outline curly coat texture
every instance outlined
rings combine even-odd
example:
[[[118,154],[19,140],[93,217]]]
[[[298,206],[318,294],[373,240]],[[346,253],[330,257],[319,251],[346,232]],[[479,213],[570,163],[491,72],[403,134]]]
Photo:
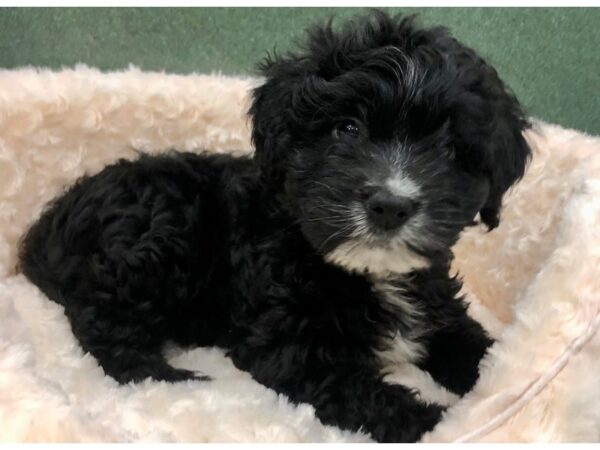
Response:
[[[255,380],[289,397],[292,402],[311,404],[322,423],[365,433],[382,442],[414,442],[438,423],[445,405],[421,400],[409,387],[383,381],[389,363],[414,364],[450,391],[463,396],[477,381],[479,361],[492,342],[480,325],[467,315],[457,278],[450,275],[451,247],[478,213],[489,228],[497,226],[502,194],[523,174],[530,150],[521,133],[529,126],[517,102],[487,63],[439,29],[418,29],[411,19],[394,18],[377,12],[346,24],[340,32],[319,26],[310,33],[306,52],[266,62],[263,70],[267,81],[255,90],[251,110],[255,158],[175,153],[120,161],[93,176],[83,178],[49,206],[23,239],[19,267],[49,298],[61,304],[83,349],[93,355],[106,373],[122,383],[152,378],[159,381],[210,380],[206,376],[171,366],[161,352],[168,340],[184,346],[214,346],[224,349],[237,367],[250,373]],[[364,268],[355,269],[356,247],[359,252],[405,254],[406,267],[375,268],[370,256]],[[336,265],[351,252],[351,270]],[[349,204],[354,212],[338,213]],[[347,224],[359,216],[357,227]]]
[[[186,141],[181,139],[179,136],[185,136],[185,139],[192,137],[191,140],[196,139],[193,134],[194,132],[191,128],[186,131],[185,124],[181,124],[181,126],[174,127],[168,116],[175,117],[179,114],[184,118],[188,114],[195,116],[202,113],[198,110],[198,106],[189,104],[187,108],[185,107],[186,103],[186,97],[179,97],[180,100],[172,104],[184,105],[184,109],[182,111],[181,106],[178,106],[170,112],[165,109],[166,99],[162,94],[155,94],[156,92],[160,92],[160,89],[149,96],[144,91],[143,95],[140,91],[141,99],[139,103],[132,102],[133,98],[131,88],[126,94],[124,93],[118,94],[114,91],[116,82],[120,78],[116,78],[104,85],[100,78],[94,83],[99,83],[99,87],[95,88],[90,86],[90,90],[83,92],[95,92],[93,99],[97,99],[92,104],[99,105],[103,105],[114,104],[118,105],[113,109],[109,108],[103,110],[99,107],[95,111],[103,111],[102,117],[95,113],[96,118],[98,119],[92,127],[92,134],[98,137],[101,137],[105,142],[116,141],[120,143],[116,148],[126,148],[128,142],[132,139],[139,139],[139,136],[149,136],[153,139],[154,130],[149,130],[146,124],[143,120],[143,117],[153,116],[156,121],[160,125],[158,129],[160,137],[156,140],[165,139],[169,144],[164,146],[167,147],[174,145],[182,147]],[[75,117],[81,118],[82,116],[76,106],[78,100],[74,99],[67,104],[69,105],[68,111],[60,110],[60,104],[64,105],[64,100],[62,100],[58,103],[52,103],[49,105],[55,105],[48,109],[41,109],[42,113],[37,116],[41,118],[41,121],[35,127],[27,126],[28,130],[40,130],[31,135],[32,142],[38,141],[43,143],[37,145],[42,145],[45,147],[56,145],[58,141],[56,139],[63,142],[67,140],[69,136],[73,135],[74,140],[67,142],[72,142],[69,148],[76,149],[78,148],[83,149],[91,147],[79,146],[75,143],[80,139],[83,139],[87,144],[87,139],[89,139],[89,133],[86,137],[86,133],[81,133],[77,130],[91,129],[89,127],[90,123],[85,121],[74,123],[72,130],[76,130],[76,134],[72,134],[68,127],[69,121],[62,122],[66,125],[64,129],[56,128],[56,120],[57,114],[66,114],[66,118],[71,114],[75,114]],[[487,300],[487,304],[491,303],[494,296],[489,297],[481,294],[485,294],[490,290],[495,293],[500,293],[496,290],[502,286],[502,282],[498,285],[494,284],[493,280],[489,278],[489,273],[486,279],[485,275],[478,274],[479,276],[473,280],[469,287],[472,288],[477,288],[479,283],[482,284],[476,290],[483,300]],[[137,109],[140,111],[152,111],[152,114],[144,113],[139,114],[139,118],[135,120],[140,120],[138,128],[129,129],[125,132],[123,127],[123,123],[119,117],[121,113],[130,109],[131,108]],[[73,175],[81,174],[85,165],[92,170],[99,168],[98,161],[97,159],[95,162],[93,158],[81,158],[82,165],[76,162],[74,166],[65,165],[65,170],[64,174],[69,173],[68,177],[72,179]],[[15,127],[14,124],[18,124],[22,122],[19,115],[14,114],[9,116],[13,119],[9,121],[13,126],[8,129],[13,131],[5,133],[6,138],[10,145],[15,145],[11,135],[16,133],[20,136],[24,136],[23,134],[19,134],[23,130],[18,127]],[[489,243],[490,236],[485,238],[478,238],[473,242],[480,242],[480,245],[487,242],[487,246],[495,246],[496,251],[499,245],[506,251],[510,248],[511,242],[501,239],[496,240],[492,237]],[[462,263],[469,267],[469,263],[473,264],[473,270],[466,272],[467,279],[471,273],[477,273],[477,270],[482,271],[482,266],[481,261],[474,258],[474,255],[471,255],[471,260],[467,259],[461,259]],[[23,195],[23,192],[15,191],[15,195],[22,197],[24,204],[25,201],[32,202],[36,202],[38,208],[44,198],[36,197],[31,195],[31,189]],[[111,153],[109,154],[98,151],[89,155],[97,158],[99,157],[105,161],[108,161],[118,154],[114,148],[111,148]],[[534,250],[526,254],[529,255],[533,255],[533,262],[535,265],[535,256],[539,254],[538,248],[541,246],[537,241],[533,240],[525,247]],[[104,436],[111,435],[110,433],[115,430],[97,428],[91,427],[96,430],[95,433],[91,432],[87,434],[89,440],[91,436],[100,436],[104,434]],[[22,159],[28,168],[36,167],[35,164],[46,163],[38,158],[28,162],[27,156],[23,153],[21,155]],[[149,80],[154,80],[158,83],[156,86],[164,87],[162,80],[165,79],[154,75],[148,75],[148,79],[139,85],[149,85]],[[31,183],[39,183],[38,186],[48,186],[48,183],[38,176],[39,177],[25,177],[26,180]],[[67,435],[76,436],[78,432],[76,425],[71,424],[62,430]],[[91,79],[91,74],[88,72],[84,79],[76,77],[73,81],[76,83],[70,82],[71,90],[74,85],[78,85],[83,80]],[[269,435],[274,439],[283,439],[291,439],[296,440],[289,434],[284,433],[282,434]],[[55,187],[50,191],[39,191],[41,196],[47,199],[51,196],[52,192],[56,192],[58,185],[55,184]],[[234,430],[230,429],[223,436],[227,436],[229,437],[221,438],[226,440],[235,439]],[[520,283],[528,283],[527,272],[521,271],[518,275],[522,281]],[[69,99],[72,94],[66,92],[63,94],[59,94],[55,99]],[[117,439],[136,439],[133,437],[124,435],[112,434]],[[466,238],[466,242],[469,242],[469,236],[472,240],[477,237],[477,233],[472,231]],[[180,434],[184,428],[179,427],[179,432],[173,436],[179,436],[179,439],[186,439],[184,434]],[[538,203],[541,213],[541,217],[545,216],[544,204]],[[212,439],[206,435],[200,435],[196,434],[194,439]],[[514,228],[519,222],[514,217],[511,222],[513,231],[514,233]],[[543,226],[542,229],[547,233],[552,231],[552,227]],[[91,368],[93,364],[89,360],[82,366],[85,367]],[[483,268],[486,266],[484,262],[489,261],[489,264],[495,263],[493,258],[484,260]],[[38,79],[37,76],[32,75],[29,79],[35,83]],[[136,425],[130,423],[127,427],[132,431]],[[26,216],[31,218],[33,213],[31,211],[27,211]],[[240,96],[234,97],[232,99],[235,103],[241,98]],[[571,159],[567,165],[571,165],[575,163],[576,159]],[[18,142],[22,141],[23,137],[14,136]],[[63,383],[67,383],[71,385],[73,384],[66,379],[60,381]],[[542,244],[541,247],[543,247],[545,252],[550,252],[546,246]],[[181,92],[185,92],[185,86],[179,86],[178,90],[182,88]],[[584,157],[585,151],[579,151],[580,157]],[[156,389],[160,389],[160,386],[154,386],[155,394],[149,394],[152,395],[156,395]],[[154,434],[154,439],[161,439],[160,435]],[[12,180],[16,182],[14,177],[9,176],[6,180]],[[260,435],[255,435],[254,439],[262,440],[261,439]],[[503,290],[501,295],[508,295],[504,292],[510,292],[509,288],[507,291]],[[212,143],[211,147],[216,148],[219,144]],[[13,230],[14,235],[14,229],[12,226],[7,228],[7,231]],[[180,78],[177,78],[179,83],[186,82]],[[206,389],[206,387],[201,389],[195,385],[194,390],[200,389],[201,390]],[[218,119],[215,120],[222,126],[223,122]],[[53,436],[62,436],[60,431]],[[49,83],[46,81],[42,82],[40,78],[40,82],[45,85]],[[60,178],[55,182],[63,184]],[[14,173],[10,170],[6,173],[10,175]],[[45,308],[46,306],[40,303],[41,309]],[[76,424],[81,422],[81,418],[79,421],[72,421]],[[501,311],[502,306],[498,305],[498,310]],[[85,435],[86,435],[86,431],[78,431]],[[128,136],[124,141],[121,136]],[[53,139],[46,140],[50,135]],[[209,373],[214,376],[215,374],[208,371],[205,372]],[[482,283],[482,280],[487,280],[487,283]],[[162,439],[170,439],[167,437],[163,436]],[[156,109],[154,109],[151,105],[156,105]],[[56,155],[60,157],[61,154],[57,152]],[[502,232],[502,225],[498,231]],[[206,80],[208,84],[213,81]],[[87,82],[83,81],[83,85],[85,86]],[[47,104],[42,101],[42,106]],[[457,250],[461,249],[460,243]],[[143,432],[140,427],[138,432]],[[65,79],[62,75],[59,79]],[[172,92],[177,91],[173,87]],[[306,440],[307,434],[303,434]],[[13,226],[19,227],[18,223]],[[105,100],[110,100],[110,102],[105,102]],[[158,100],[158,102],[156,102],[151,99]],[[14,159],[18,162],[18,157]],[[66,172],[66,170],[71,170],[71,172]],[[210,361],[210,357],[205,356]],[[9,257],[8,262],[12,261]],[[70,75],[66,74],[64,75],[68,77]],[[67,178],[62,178],[62,180],[66,180]],[[10,232],[7,236],[10,238]],[[463,243],[463,249],[466,247]],[[9,248],[14,248],[13,246],[9,246]],[[147,383],[144,389],[148,387]],[[211,139],[209,134],[208,140]],[[84,407],[81,403],[79,406]],[[108,93],[109,97],[104,93]],[[81,109],[81,111],[85,111],[85,109]],[[22,228],[22,220],[21,222],[21,230]],[[496,265],[499,261],[495,261]],[[52,376],[47,374],[44,376]],[[142,422],[134,422],[138,424]],[[54,78],[51,74],[51,79]],[[510,305],[510,302],[505,303]],[[13,172],[18,174],[20,172]],[[507,232],[505,228],[504,233]],[[497,254],[493,252],[490,254]],[[212,436],[214,440],[214,433]],[[127,124],[130,125],[131,121]],[[500,245],[504,242],[503,246]],[[557,167],[555,165],[551,167]],[[93,380],[94,376],[91,377]],[[120,105],[118,100],[120,100]],[[64,175],[59,176],[64,177]],[[14,263],[14,258],[12,260]],[[162,389],[167,389],[163,387]],[[51,436],[47,434],[46,436]]]

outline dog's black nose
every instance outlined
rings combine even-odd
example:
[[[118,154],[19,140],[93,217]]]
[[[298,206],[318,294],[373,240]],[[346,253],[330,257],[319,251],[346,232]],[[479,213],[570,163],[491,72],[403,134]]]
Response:
[[[365,204],[370,221],[379,228],[388,231],[398,228],[409,219],[414,212],[416,207],[416,202],[406,197],[395,195],[386,189],[380,189],[369,196]]]

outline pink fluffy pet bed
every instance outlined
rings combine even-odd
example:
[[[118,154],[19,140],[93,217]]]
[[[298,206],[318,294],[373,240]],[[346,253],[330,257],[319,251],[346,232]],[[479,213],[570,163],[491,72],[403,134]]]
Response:
[[[136,385],[120,386],[103,372],[92,357],[81,352],[60,306],[48,300],[15,269],[17,241],[26,228],[39,214],[43,205],[82,174],[96,172],[119,157],[135,157],[134,148],[153,153],[168,149],[250,152],[248,121],[245,116],[248,89],[258,81],[212,76],[178,76],[134,70],[106,74],[84,67],[56,72],[29,69],[0,72],[0,441],[251,442],[368,442],[368,436],[322,426],[309,405],[295,406],[241,372],[217,349],[169,350],[170,361],[177,366],[201,370],[215,378],[212,383],[192,382],[170,384],[146,381]],[[430,377],[411,366],[402,366],[388,379],[415,386],[423,397],[451,405],[440,424],[422,439],[427,442],[522,441],[529,442],[600,441],[600,226],[600,139],[537,121],[527,137],[535,153],[524,180],[507,195],[500,227],[487,234],[483,227],[467,230],[456,247],[456,268],[464,277],[471,313],[498,339],[481,364],[481,377],[473,391],[460,399],[436,385]]]

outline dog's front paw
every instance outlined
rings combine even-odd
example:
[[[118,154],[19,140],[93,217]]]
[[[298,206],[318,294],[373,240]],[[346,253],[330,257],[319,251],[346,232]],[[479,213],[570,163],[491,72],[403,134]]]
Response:
[[[423,417],[424,417],[422,434],[425,432],[430,431],[440,422],[444,414],[448,407],[434,403],[426,405],[426,412]]]
[[[384,430],[382,426],[381,431],[376,428],[372,434],[373,438],[380,442],[397,443],[410,443],[419,441],[425,433],[432,431],[436,425],[440,422],[447,407],[434,403],[421,405],[417,410],[405,410],[399,418],[400,426],[394,430]]]

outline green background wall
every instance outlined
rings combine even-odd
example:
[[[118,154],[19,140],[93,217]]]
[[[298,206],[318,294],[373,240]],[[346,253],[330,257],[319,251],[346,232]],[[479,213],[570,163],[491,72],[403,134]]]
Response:
[[[105,70],[120,69],[132,64],[147,70],[161,70],[180,73],[218,71],[227,74],[254,74],[255,63],[269,50],[275,48],[281,51],[291,47],[305,25],[335,15],[335,23],[360,11],[353,8],[16,8],[0,8],[0,67],[9,68],[30,65],[58,68],[82,62]],[[391,10],[420,14],[422,23],[446,25],[460,39],[477,50],[490,61],[532,114],[545,120],[600,135],[600,8],[392,8]]]

